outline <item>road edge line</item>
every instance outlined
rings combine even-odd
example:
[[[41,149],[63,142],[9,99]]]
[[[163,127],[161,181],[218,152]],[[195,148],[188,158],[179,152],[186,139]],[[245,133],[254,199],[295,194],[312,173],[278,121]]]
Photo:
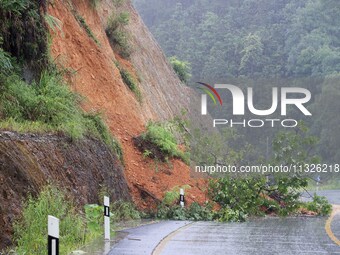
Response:
[[[168,242],[180,232],[188,228],[196,222],[191,222],[177,229],[170,233],[161,240],[152,251],[152,255],[160,255],[161,253],[164,249]]]
[[[340,206],[338,205],[333,205],[333,209],[331,214],[329,218],[327,220],[325,226],[325,230],[327,234],[332,241],[339,246],[340,246],[340,240],[336,237],[331,228],[331,224],[333,220],[335,215],[338,213],[340,213]]]

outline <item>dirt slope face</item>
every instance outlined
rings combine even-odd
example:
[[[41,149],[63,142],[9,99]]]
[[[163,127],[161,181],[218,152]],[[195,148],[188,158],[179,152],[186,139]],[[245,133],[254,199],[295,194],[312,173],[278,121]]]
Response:
[[[191,91],[180,82],[167,62],[163,53],[131,4],[127,3],[118,8],[130,12],[130,21],[127,29],[131,36],[132,53],[130,61],[124,60],[113,51],[111,47],[105,32],[108,17],[115,11],[112,0],[97,1],[99,5],[94,9],[88,0],[74,0],[70,1],[56,1],[49,8],[49,14],[59,19],[62,23],[62,32],[54,33],[51,48],[51,53],[56,62],[77,72],[68,78],[73,90],[88,98],[83,106],[86,111],[102,111],[112,132],[120,141],[123,147],[125,166],[125,173],[133,199],[141,207],[148,207],[153,202],[161,200],[164,193],[177,185],[187,184],[191,186],[187,196],[187,201],[196,201],[201,202],[205,200],[205,195],[200,188],[205,188],[201,181],[191,180],[189,172],[189,167],[177,159],[167,164],[161,164],[145,159],[133,144],[132,138],[142,133],[148,120],[162,120],[171,118],[187,107]],[[137,101],[133,94],[123,82],[114,61],[116,61],[140,78],[140,88],[142,93],[143,103],[141,104]],[[83,17],[93,34],[99,40],[99,45],[94,42],[76,20],[75,13]]]
[[[123,168],[117,158],[112,154],[107,146],[97,140],[91,139],[86,139],[76,142],[71,142],[65,137],[53,135],[21,135],[11,132],[0,132],[0,250],[11,244],[13,223],[20,214],[23,200],[30,193],[34,195],[38,194],[41,187],[45,186],[49,180],[67,189],[74,198],[76,203],[80,206],[90,203],[97,203],[102,200],[97,196],[101,187],[106,187],[110,190],[112,199],[130,199],[128,188],[123,172]]]
[[[167,59],[163,53],[162,50],[152,35],[131,3],[127,0],[124,5],[119,7],[117,11],[127,11],[130,15],[130,21],[126,28],[126,30],[130,37],[129,43],[132,45],[131,64],[140,76],[141,80],[140,85],[142,89],[145,102],[142,107],[142,114],[147,118],[168,119],[179,113],[183,109],[188,110],[189,104],[192,91],[182,84],[170,66]],[[99,11],[102,23],[106,24],[111,11],[104,11],[109,9],[101,8]],[[105,0],[106,6],[112,5],[112,1]]]

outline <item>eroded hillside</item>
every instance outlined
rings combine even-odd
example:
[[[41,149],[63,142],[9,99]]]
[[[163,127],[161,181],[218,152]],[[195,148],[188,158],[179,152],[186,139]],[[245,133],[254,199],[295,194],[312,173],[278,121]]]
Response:
[[[188,201],[195,200],[201,202],[206,198],[199,188],[199,184],[190,178],[189,167],[179,160],[175,160],[168,164],[155,163],[151,160],[145,159],[133,144],[132,138],[141,134],[144,130],[148,120],[163,120],[172,118],[183,109],[188,109],[190,90],[180,82],[170,66],[160,48],[129,1],[118,7],[111,0],[99,1],[96,7],[91,6],[89,1],[74,0],[76,1],[57,1],[49,7],[48,13],[61,21],[61,30],[53,34],[53,40],[51,51],[54,59],[62,66],[75,71],[74,75],[70,76],[69,80],[73,90],[86,97],[88,101],[82,106],[88,111],[102,111],[106,117],[106,121],[112,132],[122,142],[125,165],[125,172],[134,201],[141,207],[146,207],[150,201],[161,200],[164,193],[175,186],[188,184],[192,187],[189,192]],[[117,52],[113,51],[105,31],[108,19],[121,11],[129,12],[130,20],[124,31],[130,34],[129,41],[131,45],[131,57],[127,60],[121,57]],[[117,67],[117,62],[132,73],[139,81],[138,85],[142,95],[142,103],[139,103],[135,96],[123,82]],[[75,12],[83,18],[94,35],[98,39],[98,43],[88,36],[85,29],[76,21]]]
[[[64,188],[77,200],[79,206],[89,203],[97,203],[101,201],[98,195],[100,188],[110,189],[113,200],[124,199],[133,200],[140,209],[154,209],[162,199],[165,192],[171,190],[176,186],[189,185],[186,196],[186,202],[202,202],[206,200],[204,181],[192,179],[190,175],[189,166],[179,159],[171,159],[165,163],[145,157],[134,145],[134,138],[144,133],[148,121],[163,121],[172,119],[183,111],[188,111],[193,92],[179,80],[160,48],[129,1],[113,1],[66,0],[34,3],[21,6],[19,11],[13,12],[15,6],[5,7],[1,5],[0,13],[7,22],[1,29],[0,39],[5,41],[0,52],[7,69],[1,70],[2,101],[0,105],[1,130],[16,130],[21,132],[4,131],[0,137],[0,249],[13,244],[13,224],[20,214],[23,203],[29,194],[36,196],[44,185],[51,181]],[[107,31],[111,18],[127,13],[130,21],[124,25],[121,36],[126,36],[130,51],[128,57],[124,56],[116,48]],[[118,160],[111,147],[106,145],[110,139],[97,116],[98,111],[102,115],[113,136],[117,138],[122,147],[122,163]],[[65,85],[56,78],[61,74],[73,91],[82,96],[81,111],[74,105],[78,102],[77,97],[70,95],[68,91],[57,87]],[[42,46],[40,51],[36,49],[37,38]],[[128,85],[127,78],[135,84]],[[46,28],[50,31],[47,41]],[[18,22],[25,17],[26,22]],[[27,10],[31,10],[31,14],[26,14]],[[59,117],[59,109],[63,111]],[[16,40],[18,45],[13,44]]]

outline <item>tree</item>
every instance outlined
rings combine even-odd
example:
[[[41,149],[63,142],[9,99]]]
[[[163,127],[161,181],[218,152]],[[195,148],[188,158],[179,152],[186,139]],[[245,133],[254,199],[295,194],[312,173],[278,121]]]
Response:
[[[243,43],[243,49],[241,52],[242,56],[240,64],[240,68],[239,68],[242,74],[253,75],[255,71],[260,71],[261,67],[261,61],[263,54],[263,49],[264,47],[261,41],[261,39],[258,35],[250,33],[244,38]]]
[[[190,71],[191,68],[189,63],[188,62],[179,60],[176,56],[174,56],[169,59],[172,66],[179,78],[182,82],[187,83],[189,80],[191,76]]]

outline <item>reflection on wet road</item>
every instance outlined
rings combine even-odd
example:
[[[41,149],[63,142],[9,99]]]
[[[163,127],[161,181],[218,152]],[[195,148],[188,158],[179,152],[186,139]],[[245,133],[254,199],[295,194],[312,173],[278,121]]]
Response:
[[[167,242],[163,249],[159,254],[166,255],[183,254],[187,255],[234,254],[242,255],[245,254],[269,254],[333,254],[340,254],[340,247],[333,243],[326,233],[324,229],[326,218],[312,218],[287,218],[283,219],[277,218],[266,218],[254,220],[244,223],[235,223],[223,224],[208,222],[203,222],[195,223],[188,228],[178,232],[172,239]]]
[[[112,255],[139,255],[143,254],[164,255],[198,255],[227,254],[244,255],[249,254],[253,255],[294,254],[306,254],[310,255],[317,254],[340,254],[340,246],[336,244],[335,240],[340,239],[340,207],[334,212],[336,212],[329,221],[329,228],[334,236],[334,240],[330,238],[325,229],[327,217],[299,217],[277,218],[269,217],[252,219],[244,223],[232,223],[198,222],[193,223],[185,222],[167,221],[138,228],[127,230],[127,237],[117,244],[109,254]],[[329,199],[331,203],[340,205],[340,191],[321,191],[317,194],[324,195]]]

